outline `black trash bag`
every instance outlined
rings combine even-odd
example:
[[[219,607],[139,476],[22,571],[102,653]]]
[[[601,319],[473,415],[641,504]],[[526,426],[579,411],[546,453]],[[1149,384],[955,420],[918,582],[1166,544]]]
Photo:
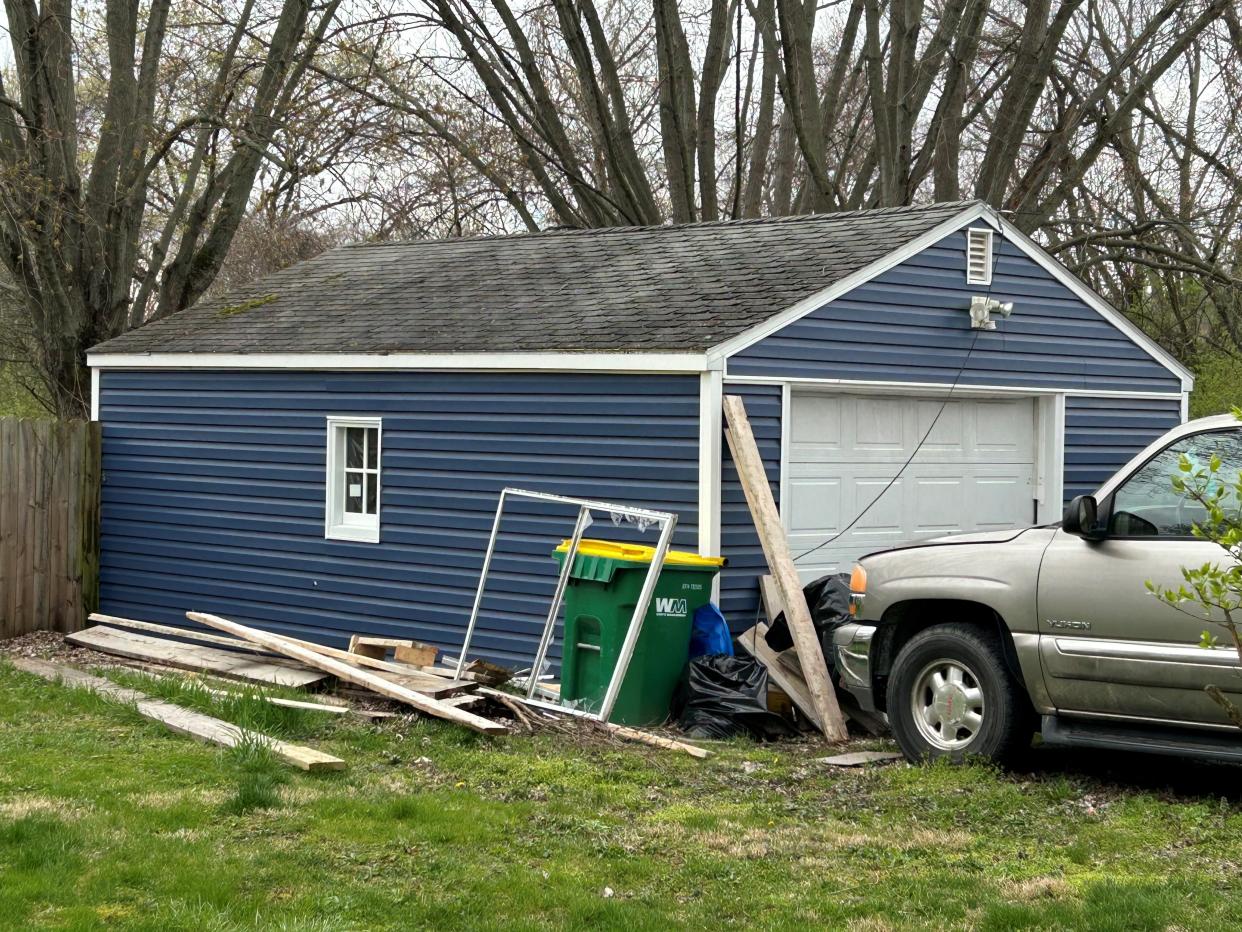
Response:
[[[806,585],[803,590],[824,655],[831,667],[833,633],[839,627],[849,621],[850,574],[842,573],[823,576]],[[764,637],[767,644],[776,653],[793,647],[793,640],[783,611],[773,621]]]
[[[796,735],[796,731],[783,718],[767,709],[768,674],[762,664],[752,658],[713,654],[694,658],[688,664],[673,698],[672,710],[682,730],[694,738],[729,738],[742,734],[748,734],[760,741]]]

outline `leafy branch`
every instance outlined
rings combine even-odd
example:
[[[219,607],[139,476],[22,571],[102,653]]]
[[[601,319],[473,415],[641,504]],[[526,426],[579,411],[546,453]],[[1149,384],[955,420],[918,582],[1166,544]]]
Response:
[[[1185,453],[1179,457],[1179,472],[1171,478],[1173,490],[1201,506],[1205,512],[1205,520],[1194,524],[1191,531],[1195,537],[1215,544],[1223,550],[1229,559],[1228,566],[1209,561],[1197,567],[1185,567],[1181,569],[1184,582],[1176,588],[1158,586],[1148,579],[1146,588],[1161,601],[1186,614],[1206,619],[1209,623],[1224,630],[1242,662],[1242,638],[1238,618],[1242,608],[1242,471],[1230,482],[1220,477],[1223,464],[1217,453],[1212,455],[1206,467],[1193,462]],[[1209,684],[1204,690],[1223,710],[1233,724],[1242,729],[1242,710],[1215,685]],[[1200,648],[1214,649],[1220,646],[1219,639],[1209,628],[1201,633]],[[1202,612],[1196,616],[1182,606],[1196,604]],[[1232,413],[1242,421],[1242,409],[1235,406]]]

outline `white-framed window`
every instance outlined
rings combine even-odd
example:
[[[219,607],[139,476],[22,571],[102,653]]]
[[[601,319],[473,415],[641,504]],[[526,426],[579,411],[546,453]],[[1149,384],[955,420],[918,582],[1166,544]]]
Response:
[[[373,417],[329,416],[327,420],[325,538],[378,543],[380,534],[381,455],[382,419]]]
[[[990,285],[992,277],[992,252],[993,230],[985,228],[972,228],[967,231],[967,284]]]

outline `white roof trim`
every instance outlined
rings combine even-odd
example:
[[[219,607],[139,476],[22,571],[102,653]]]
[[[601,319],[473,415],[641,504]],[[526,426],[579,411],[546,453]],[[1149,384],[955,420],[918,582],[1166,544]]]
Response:
[[[705,354],[697,353],[459,353],[437,354],[401,353],[390,354],[310,353],[270,354],[156,353],[88,353],[87,362],[91,368],[124,369],[178,369],[195,368],[230,369],[393,370],[417,370],[606,371],[623,372],[698,373],[712,369]]]
[[[1143,349],[1163,366],[1180,379],[1184,391],[1191,391],[1194,381],[1193,373],[1093,290],[1053,256],[1002,217],[996,217],[1003,235],[1072,292]]]
[[[986,205],[976,204],[965,208],[958,214],[869,265],[825,288],[735,337],[708,350],[709,358],[716,359],[729,357],[757,343],[817,309],[900,264],[958,230],[965,224],[981,219],[995,224]]]
[[[978,203],[879,260],[798,303],[738,336],[708,350],[709,359],[714,361],[734,355],[900,264],[971,222],[982,220],[1000,231],[1005,239],[1013,242],[1018,248],[1178,378],[1184,391],[1191,391],[1195,377],[1190,371],[1071,272],[1053,256],[986,205]]]

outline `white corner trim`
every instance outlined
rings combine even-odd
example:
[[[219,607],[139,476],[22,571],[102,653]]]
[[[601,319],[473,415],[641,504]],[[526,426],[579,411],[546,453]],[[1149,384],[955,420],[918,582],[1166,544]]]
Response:
[[[205,353],[100,353],[88,355],[88,364],[95,368],[144,369],[185,369],[196,368],[219,369],[384,370],[455,370],[632,372],[636,371],[658,373],[702,372],[710,368],[706,353],[406,353],[382,354],[354,353],[257,353],[253,354]]]
[[[383,433],[382,418],[377,416],[327,415],[325,433],[326,454],[324,479],[325,492],[324,535],[325,539],[379,544],[382,513]],[[375,428],[377,432],[376,481],[376,512],[373,520],[349,524],[343,520],[343,502],[337,501],[335,479],[339,468],[344,468],[338,459],[339,455],[336,440],[336,430],[347,427]]]
[[[990,209],[981,203],[966,208],[958,214],[877,261],[838,281],[744,332],[708,350],[708,357],[713,360],[733,355],[751,346],[817,309],[900,264],[962,228],[966,224],[979,220],[994,224]]]
[[[1180,417],[1183,424],[1189,420],[1189,391],[1183,391],[1181,396],[1180,411]]]
[[[1194,374],[1093,290],[1048,252],[1009,222],[1000,217],[1000,225],[1003,237],[1012,242],[1030,258],[1047,271],[1062,284],[1143,349],[1181,381],[1183,390],[1187,392],[1193,388]]]
[[[721,556],[721,503],[723,444],[723,379],[720,371],[706,371],[700,377],[698,496],[698,551],[701,556]],[[720,578],[718,573],[713,581],[712,600],[718,603]]]
[[[90,410],[90,421],[99,422],[100,405],[101,375],[99,367],[91,367],[91,387]]]
[[[789,482],[792,433],[792,386],[787,382],[782,385],[781,400],[780,458],[778,476],[779,501],[778,510],[782,526],[788,536],[790,529],[792,508],[787,497],[791,487]]]
[[[1042,524],[1056,522],[1062,517],[1064,486],[1064,453],[1066,397],[1063,392],[1036,398],[1038,477],[1038,522]]]

